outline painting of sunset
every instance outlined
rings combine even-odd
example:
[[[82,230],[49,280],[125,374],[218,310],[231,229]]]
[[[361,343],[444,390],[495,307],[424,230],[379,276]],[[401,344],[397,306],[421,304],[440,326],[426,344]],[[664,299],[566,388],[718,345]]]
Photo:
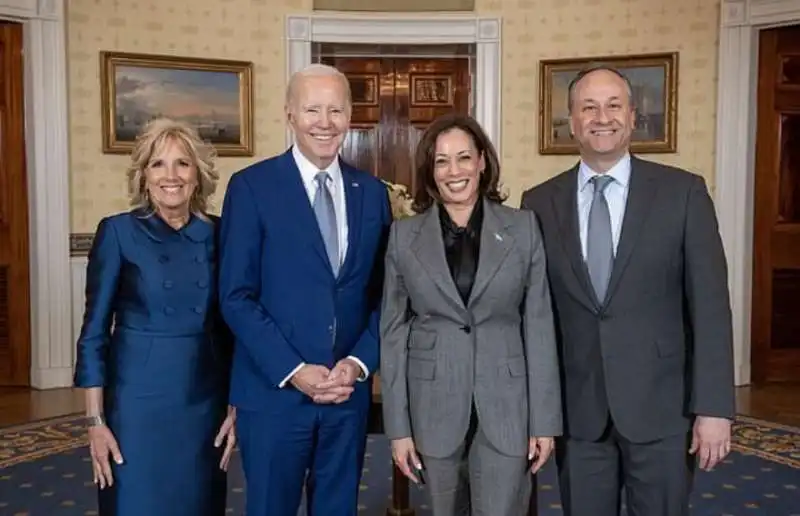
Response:
[[[190,123],[198,129],[202,137],[214,143],[238,144],[241,133],[239,107],[239,79],[237,73],[134,67],[123,66],[116,69],[116,135],[120,141],[133,141],[143,126],[152,118],[164,116]]]
[[[137,135],[150,120],[160,117],[168,117],[194,125],[203,139],[215,145],[219,155],[252,155],[252,138],[250,126],[252,122],[251,103],[251,63],[182,59],[172,57],[116,54],[107,56],[104,68],[104,108],[109,110],[105,119],[108,126],[105,150],[112,153],[130,151]]]

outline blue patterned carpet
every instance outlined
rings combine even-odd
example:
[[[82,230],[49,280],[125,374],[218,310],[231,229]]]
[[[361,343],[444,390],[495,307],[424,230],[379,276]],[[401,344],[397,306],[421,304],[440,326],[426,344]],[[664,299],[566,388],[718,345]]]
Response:
[[[0,430],[0,516],[83,516],[96,515],[95,493],[84,432],[75,417],[67,417]],[[734,450],[724,464],[714,472],[698,474],[693,501],[693,515],[712,516],[764,515],[773,516],[800,516],[800,429],[770,423],[741,416],[735,427]],[[369,440],[360,505],[360,516],[384,516],[391,490],[389,452],[385,439],[376,435]],[[539,478],[540,516],[556,516],[562,514],[552,461]],[[229,514],[243,515],[244,498],[243,480],[237,456],[230,475]],[[429,516],[422,490],[412,487],[412,506],[417,507],[417,516]]]

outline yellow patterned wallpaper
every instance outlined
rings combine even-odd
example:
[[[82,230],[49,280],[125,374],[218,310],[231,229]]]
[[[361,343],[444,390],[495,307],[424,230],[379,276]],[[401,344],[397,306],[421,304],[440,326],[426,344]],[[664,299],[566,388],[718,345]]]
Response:
[[[312,0],[141,0],[134,2],[115,0],[69,0],[68,5],[68,62],[71,169],[71,230],[76,233],[93,232],[100,217],[127,208],[124,174],[127,156],[102,154],[99,70],[99,51],[106,50],[246,60],[255,62],[255,158],[221,158],[222,180],[216,199],[218,207],[230,174],[253,161],[284,150],[283,93],[285,76],[284,18],[286,14],[310,12]],[[502,148],[505,184],[511,195],[509,202],[516,206],[521,191],[548,178],[573,164],[575,156],[538,156],[538,59],[680,50],[678,153],[651,156],[703,174],[713,186],[716,93],[716,53],[719,0],[477,0],[477,13],[503,17],[503,47]]]

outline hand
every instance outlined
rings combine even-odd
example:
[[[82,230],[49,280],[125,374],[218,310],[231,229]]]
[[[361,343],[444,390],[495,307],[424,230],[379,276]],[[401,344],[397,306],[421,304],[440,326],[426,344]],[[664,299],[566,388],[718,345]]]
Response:
[[[357,380],[362,371],[359,365],[353,360],[345,357],[336,364],[329,374],[327,380],[317,385],[317,389],[325,391],[314,396],[314,401],[318,403],[341,403],[348,400],[350,395],[354,391],[353,386]]]
[[[400,471],[415,484],[419,484],[420,480],[412,471],[412,466],[417,469],[422,470],[422,464],[416,452],[414,443],[412,437],[397,439],[391,441],[392,454],[393,460]]]
[[[544,465],[548,460],[554,448],[554,438],[550,437],[531,437],[529,440],[529,447],[528,460],[533,462],[530,470],[532,474],[536,474]]]
[[[348,399],[353,390],[351,386],[338,385],[339,382],[329,382],[331,371],[327,367],[318,365],[306,364],[299,370],[295,374],[290,381],[295,387],[318,403],[330,403],[335,402],[339,403]]]
[[[113,476],[109,459],[110,454],[116,464],[123,464],[123,458],[117,442],[110,429],[105,425],[89,427],[88,434],[93,470],[93,481],[102,489],[113,486]]]
[[[705,416],[697,416],[693,428],[693,436],[689,454],[697,455],[699,467],[704,470],[709,471],[724,459],[730,451],[731,445],[731,421],[725,418]]]
[[[235,423],[236,419],[236,409],[232,406],[228,406],[228,413],[219,430],[214,442],[214,447],[219,448],[225,441],[225,448],[219,466],[222,471],[227,471],[231,456],[234,450],[236,443]]]

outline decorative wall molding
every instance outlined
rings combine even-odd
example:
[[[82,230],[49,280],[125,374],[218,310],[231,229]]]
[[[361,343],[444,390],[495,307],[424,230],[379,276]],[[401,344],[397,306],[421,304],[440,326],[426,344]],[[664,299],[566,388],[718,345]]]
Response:
[[[715,200],[729,266],[729,280],[734,327],[735,377],[737,386],[749,384],[751,372],[751,330],[753,194],[755,148],[757,51],[759,29],[800,22],[800,0],[725,0],[721,5],[721,23],[719,50]]]
[[[23,24],[24,39],[26,154],[29,190],[31,307],[32,345],[31,385],[41,389],[69,386],[71,382],[74,352],[72,337],[71,290],[69,263],[69,198],[65,18],[65,0],[0,0],[0,18],[18,21]]]
[[[337,14],[289,15],[286,20],[287,78],[312,62],[311,42],[386,44],[476,44],[475,86],[474,97],[476,119],[480,122],[501,155],[500,111],[501,107],[501,19],[464,14],[415,16],[407,15],[376,15],[352,13],[348,14]],[[291,132],[287,130],[286,140],[288,146],[292,141]]]
[[[93,242],[94,234],[92,233],[72,233],[69,235],[70,245],[70,257],[83,257],[88,256],[90,250]]]
[[[312,10],[317,11],[358,11],[363,12],[367,11],[376,12],[451,12],[455,11],[470,12],[475,10],[475,0],[313,0]]]
[[[71,330],[69,334],[73,343],[77,341],[80,333],[83,320],[85,304],[86,267],[89,259],[85,256],[75,256],[70,259],[70,278],[72,287],[70,292],[71,302]]]

